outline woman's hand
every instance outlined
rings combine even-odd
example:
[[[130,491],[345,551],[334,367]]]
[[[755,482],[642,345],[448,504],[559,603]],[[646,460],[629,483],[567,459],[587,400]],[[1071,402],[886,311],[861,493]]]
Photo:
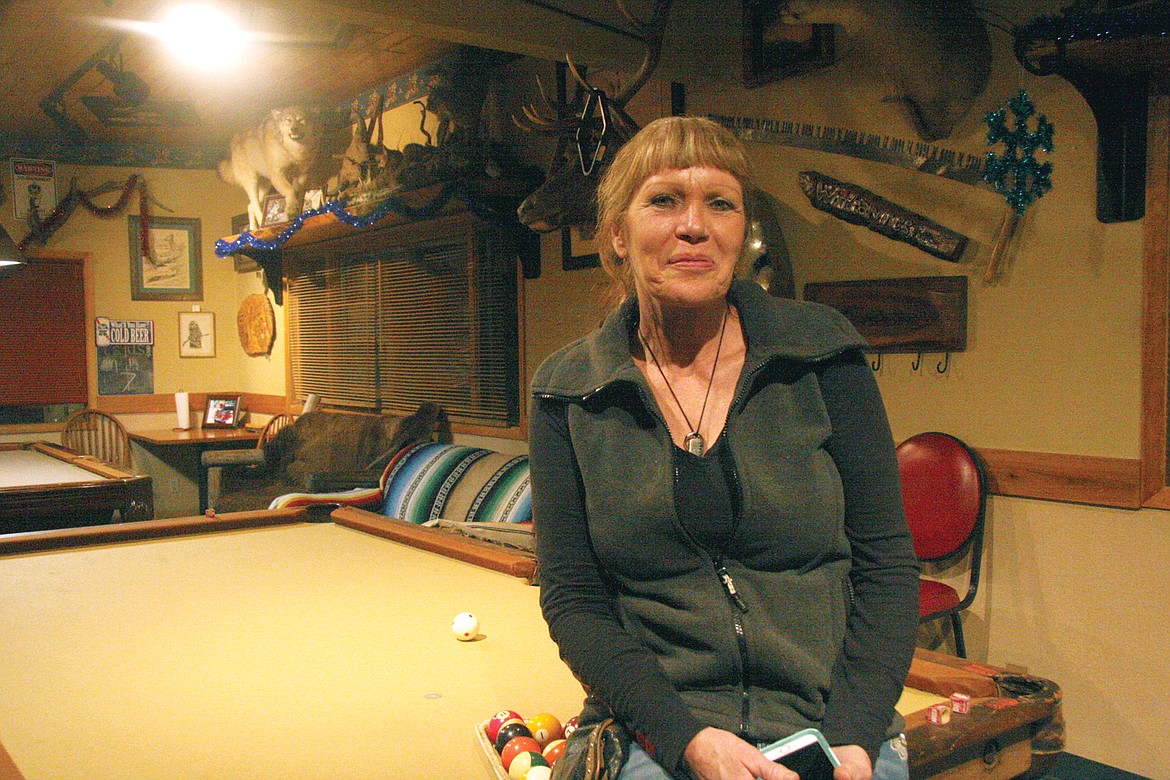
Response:
[[[769,761],[758,748],[727,731],[709,727],[700,731],[686,747],[683,757],[698,780],[755,780],[759,778],[766,780],[797,780],[797,775],[783,766]]]
[[[873,773],[873,767],[868,754],[864,749],[856,745],[848,745],[831,748],[841,763],[834,771],[834,780],[871,780]]]

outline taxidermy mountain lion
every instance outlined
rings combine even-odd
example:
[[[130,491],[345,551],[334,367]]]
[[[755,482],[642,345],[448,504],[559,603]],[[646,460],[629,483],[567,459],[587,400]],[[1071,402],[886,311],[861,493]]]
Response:
[[[322,134],[321,122],[299,106],[273,111],[260,125],[235,136],[230,145],[230,159],[219,164],[219,175],[227,182],[237,184],[245,190],[249,200],[248,211],[250,229],[254,230],[263,224],[263,202],[273,189],[285,198],[286,212],[290,217],[300,214],[307,177],[320,151]]]

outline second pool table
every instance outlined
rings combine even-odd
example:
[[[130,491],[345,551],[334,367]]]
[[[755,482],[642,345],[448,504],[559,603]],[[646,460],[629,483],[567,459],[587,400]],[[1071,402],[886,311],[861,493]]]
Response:
[[[114,519],[133,522],[153,518],[153,491],[150,477],[107,464],[90,456],[56,444],[46,442],[0,443],[0,534],[110,522]]]
[[[243,778],[359,780],[363,778],[492,778],[496,769],[478,741],[478,724],[502,708],[567,716],[579,711],[584,692],[560,659],[539,612],[532,557],[352,509],[337,509],[326,522],[309,522],[304,509],[292,509],[123,524],[0,536],[0,639],[5,655],[0,677],[0,780]],[[915,662],[923,677],[942,686],[969,685],[982,710],[939,727],[908,716],[908,736],[918,779],[990,754],[987,780],[1019,775],[1019,761],[1031,765],[1037,738],[1058,722],[1058,688],[1043,681],[1022,697],[997,682],[998,672],[928,653]],[[478,641],[458,642],[449,630],[453,615],[473,611],[483,624]]]

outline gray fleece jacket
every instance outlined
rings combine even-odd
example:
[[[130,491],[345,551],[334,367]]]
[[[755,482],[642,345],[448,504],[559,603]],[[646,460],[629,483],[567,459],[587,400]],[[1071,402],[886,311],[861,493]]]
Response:
[[[893,710],[912,656],[917,617],[918,567],[903,512],[892,438],[874,379],[860,352],[863,342],[842,315],[826,307],[769,297],[758,286],[737,281],[728,295],[741,317],[748,345],[745,364],[723,433],[734,460],[733,488],[738,495],[735,530],[722,550],[703,549],[687,534],[675,513],[673,443],[651,391],[628,353],[637,318],[636,301],[630,300],[599,329],[548,358],[534,377],[530,456],[544,615],[563,656],[596,698],[618,716],[668,771],[681,771],[682,750],[698,730],[710,724],[762,744],[809,726],[820,727],[832,744],[859,744],[874,756],[895,717]]]

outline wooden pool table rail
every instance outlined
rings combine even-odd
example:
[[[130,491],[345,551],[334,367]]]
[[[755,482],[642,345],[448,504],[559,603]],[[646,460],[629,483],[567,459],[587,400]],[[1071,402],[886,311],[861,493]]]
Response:
[[[284,509],[229,513],[0,535],[0,556],[14,554],[205,533],[305,522],[319,519],[305,506]],[[444,531],[420,526],[362,510],[342,506],[327,518],[340,525],[493,570],[532,581],[535,575],[536,563],[534,555]]]
[[[953,714],[945,727],[928,722],[926,711],[913,712],[906,717],[906,732],[911,761],[911,779],[936,777],[944,773],[948,780],[984,777],[998,763],[1015,764],[1020,771],[1004,771],[1001,776],[1039,777],[1047,770],[1064,749],[1064,725],[1061,708],[1062,692],[1058,685],[1047,679],[1017,673],[920,648],[916,651],[906,685],[948,698],[952,693],[964,693],[971,697],[971,711],[967,714]]]
[[[0,521],[0,529],[8,529],[15,522],[13,530],[30,527],[25,521],[31,518],[59,517],[69,525],[78,525],[77,518],[102,515],[118,510],[125,521],[143,521],[153,517],[153,482],[150,476],[107,464],[92,456],[49,442],[0,442],[0,453],[21,450],[33,451],[92,474],[94,480],[22,485],[0,489]]]

